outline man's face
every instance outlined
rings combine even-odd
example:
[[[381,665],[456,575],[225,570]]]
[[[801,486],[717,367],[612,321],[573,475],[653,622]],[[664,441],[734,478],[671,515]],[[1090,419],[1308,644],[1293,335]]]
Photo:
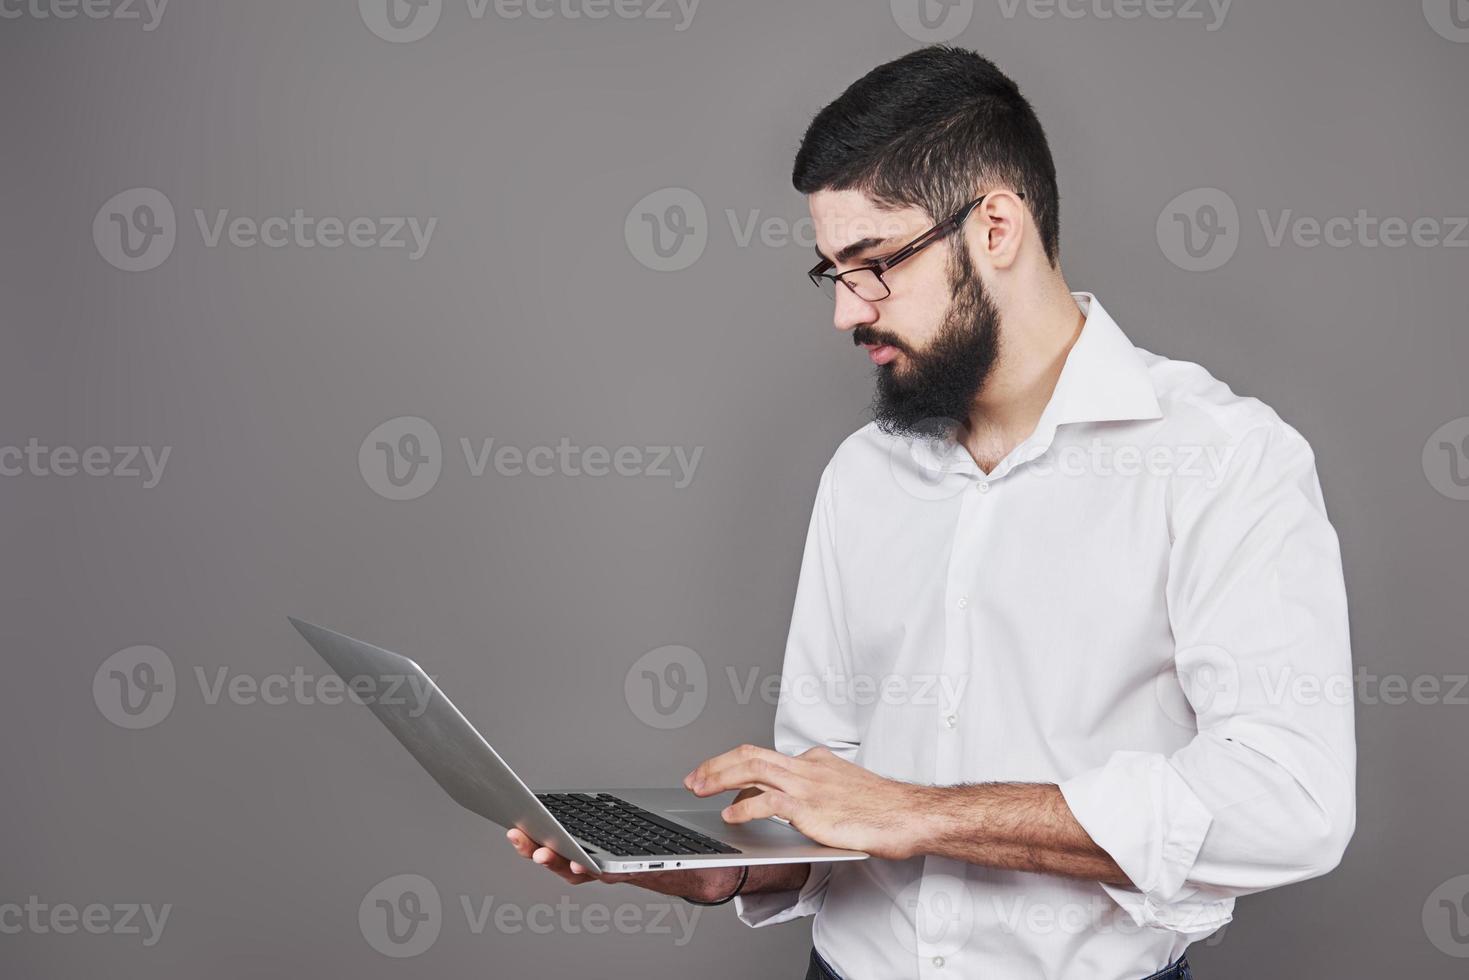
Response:
[[[961,229],[882,274],[891,294],[878,302],[867,302],[842,285],[836,291],[834,326],[850,335],[876,366],[875,418],[884,432],[932,435],[966,422],[999,350],[999,315],[972,266]],[[894,212],[879,210],[869,198],[857,191],[822,191],[808,197],[819,253],[835,261],[837,273],[892,254],[931,228],[936,220],[917,207]]]

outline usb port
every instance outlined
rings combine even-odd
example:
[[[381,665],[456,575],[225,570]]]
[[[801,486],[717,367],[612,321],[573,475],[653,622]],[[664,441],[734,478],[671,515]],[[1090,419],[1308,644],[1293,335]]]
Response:
[[[664,868],[665,864],[664,862],[652,862],[647,864],[647,868],[650,870],[655,869],[659,869]]]

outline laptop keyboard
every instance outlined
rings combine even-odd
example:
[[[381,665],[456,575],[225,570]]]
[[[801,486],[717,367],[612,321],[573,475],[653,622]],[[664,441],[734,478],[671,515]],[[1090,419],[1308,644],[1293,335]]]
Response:
[[[536,796],[560,823],[576,837],[618,857],[663,855],[740,854],[738,849],[689,829],[609,794],[549,793]]]

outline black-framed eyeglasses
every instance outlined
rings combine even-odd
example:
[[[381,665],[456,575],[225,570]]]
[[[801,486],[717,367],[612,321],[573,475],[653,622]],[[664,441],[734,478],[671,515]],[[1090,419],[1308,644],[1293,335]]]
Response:
[[[891,292],[883,277],[884,273],[932,244],[945,238],[963,225],[969,214],[991,194],[987,193],[966,205],[952,215],[892,254],[841,273],[832,273],[835,264],[825,258],[806,273],[810,280],[830,299],[835,299],[837,282],[841,283],[866,302],[878,302],[888,297]],[[1016,193],[1017,198],[1024,199],[1025,193]]]

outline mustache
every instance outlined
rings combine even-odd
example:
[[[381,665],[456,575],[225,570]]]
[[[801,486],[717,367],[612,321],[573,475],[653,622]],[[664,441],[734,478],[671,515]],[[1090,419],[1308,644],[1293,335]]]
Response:
[[[888,345],[906,353],[911,353],[906,344],[894,335],[878,330],[867,325],[859,325],[852,331],[852,339],[855,346],[860,346],[865,344]]]

